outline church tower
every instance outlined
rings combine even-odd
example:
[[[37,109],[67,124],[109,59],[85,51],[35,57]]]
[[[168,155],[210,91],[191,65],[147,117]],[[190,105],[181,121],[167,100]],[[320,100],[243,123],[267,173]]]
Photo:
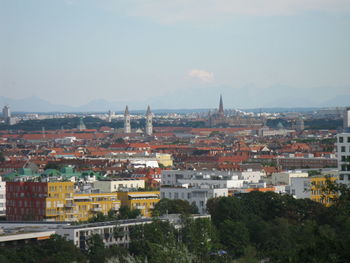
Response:
[[[131,133],[131,129],[130,116],[128,108],[128,106],[126,106],[124,114],[124,133]]]
[[[224,111],[223,104],[222,95],[220,95],[219,109],[218,113],[220,116],[224,116]]]
[[[148,106],[146,114],[146,135],[151,136],[153,132],[152,118],[152,114],[150,108],[150,106]]]

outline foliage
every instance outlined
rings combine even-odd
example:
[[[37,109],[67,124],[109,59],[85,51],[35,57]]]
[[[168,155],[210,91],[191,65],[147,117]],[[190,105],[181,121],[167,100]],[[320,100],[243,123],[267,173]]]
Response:
[[[132,209],[132,210],[127,206],[121,206],[119,210],[118,211],[112,210],[112,209],[108,211],[107,215],[105,215],[101,212],[93,212],[93,216],[87,221],[90,223],[99,222],[110,221],[126,219],[134,219],[140,216],[142,212],[138,209]]]
[[[0,162],[4,162],[5,160],[5,156],[3,152],[0,152]]]
[[[270,192],[263,193],[253,192],[234,197],[225,197],[208,200],[208,207],[214,224],[218,229],[221,244],[225,246],[231,258],[237,259],[237,262],[242,262],[249,254],[256,255],[247,262],[253,262],[257,259],[261,260],[268,259],[272,262],[350,262],[350,252],[345,249],[350,243],[350,196],[348,188],[335,184],[328,184],[329,192],[341,192],[340,196],[334,201],[334,205],[330,207],[325,207],[308,199],[295,199],[287,195],[281,195]]]
[[[140,216],[141,216],[141,211],[138,209],[131,209],[127,206],[121,206],[119,210],[119,215],[118,213],[117,219],[134,219]]]
[[[53,235],[50,239],[41,241],[41,242],[31,244],[27,244],[24,246],[10,247],[0,247],[0,262],[37,263],[57,263],[86,262],[86,258],[78,248],[71,242],[62,237],[57,235]]]
[[[184,200],[176,199],[172,200],[172,199],[163,198],[156,204],[152,212],[153,217],[154,216],[160,216],[166,214],[196,214],[198,213],[198,209],[196,205],[190,204],[188,201]]]

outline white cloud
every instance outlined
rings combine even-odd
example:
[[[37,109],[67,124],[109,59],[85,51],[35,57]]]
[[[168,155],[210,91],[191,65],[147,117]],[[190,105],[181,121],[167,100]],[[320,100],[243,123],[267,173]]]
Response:
[[[302,13],[308,11],[317,11],[337,13],[341,12],[346,13],[350,12],[350,5],[349,0],[130,0],[127,10],[128,15],[146,17],[159,22],[169,24],[180,22],[197,22],[199,21],[221,19],[238,15],[255,15],[259,16],[282,15],[292,15]]]
[[[193,69],[188,72],[188,76],[192,78],[197,79],[203,82],[212,82],[214,79],[214,73],[212,72],[208,72],[203,70],[197,69]]]

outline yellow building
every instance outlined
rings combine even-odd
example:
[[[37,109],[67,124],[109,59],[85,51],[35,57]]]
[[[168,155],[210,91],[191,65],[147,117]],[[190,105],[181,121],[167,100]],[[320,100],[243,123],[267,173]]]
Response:
[[[326,184],[326,180],[328,179],[332,182],[334,183],[338,178],[335,176],[313,176],[315,177],[311,177],[311,194],[310,199],[316,202],[320,202],[326,206],[330,206],[332,203],[332,198],[336,197],[337,195],[333,193],[328,193],[322,189]]]
[[[74,215],[79,221],[86,221],[91,217],[98,212],[102,212],[106,216],[110,210],[118,211],[120,207],[121,202],[117,198],[117,193],[91,193],[87,194],[83,193],[84,194],[74,194],[74,198],[72,203],[73,207]]]
[[[163,165],[165,167],[169,167],[173,166],[173,162],[171,154],[160,153],[156,153],[156,159],[158,163],[159,164]]]
[[[74,182],[47,182],[47,197],[45,201],[46,205],[46,210],[45,219],[51,221],[66,221],[68,215],[66,209],[66,203],[72,200],[74,191]]]
[[[101,212],[106,216],[109,210],[119,210],[120,204],[121,203],[117,198],[117,193],[74,193],[74,182],[48,182],[48,196],[46,199],[46,212],[45,219],[53,221],[86,221],[96,213]]]
[[[142,215],[146,217],[151,217],[152,210],[154,207],[156,203],[160,201],[160,192],[158,191],[150,191],[130,192],[124,191],[126,192],[118,192],[118,198],[121,202],[121,206],[127,206],[131,209],[138,209],[140,210]]]

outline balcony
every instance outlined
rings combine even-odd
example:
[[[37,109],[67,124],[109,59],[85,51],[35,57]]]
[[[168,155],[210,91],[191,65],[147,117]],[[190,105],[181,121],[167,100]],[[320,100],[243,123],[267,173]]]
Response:
[[[76,206],[76,204],[69,202],[65,204],[66,209],[67,208],[71,208]]]
[[[102,208],[100,207],[94,207],[93,206],[92,211],[97,212],[101,212],[102,210]]]

